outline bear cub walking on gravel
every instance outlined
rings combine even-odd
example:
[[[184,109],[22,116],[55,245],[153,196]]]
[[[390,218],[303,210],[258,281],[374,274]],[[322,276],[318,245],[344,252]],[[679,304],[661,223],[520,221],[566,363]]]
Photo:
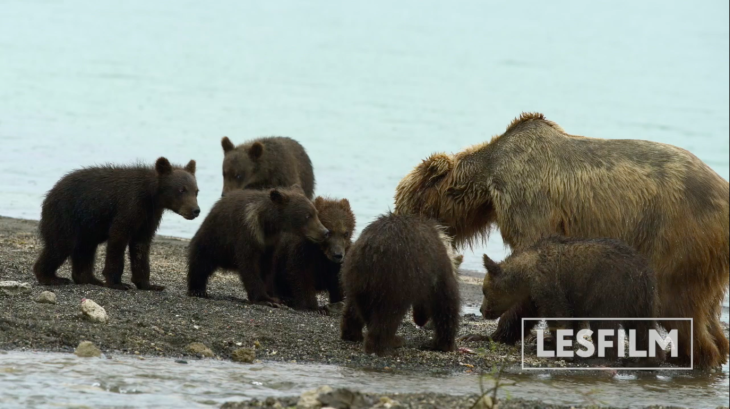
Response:
[[[365,352],[384,356],[403,343],[396,333],[403,318],[412,306],[424,322],[433,319],[435,330],[435,339],[429,348],[442,351],[454,351],[459,322],[460,305],[459,288],[454,269],[456,262],[449,257],[450,242],[445,241],[439,226],[433,221],[416,216],[389,214],[381,216],[367,227],[351,248],[342,268],[342,280],[346,298],[341,325],[341,337],[344,341],[363,341],[362,329],[366,325]]]
[[[495,263],[485,253],[483,260],[487,272],[483,285],[484,300],[480,311],[486,319],[498,319],[504,312],[518,304],[531,300],[538,312],[538,317],[575,318],[604,318],[615,317],[638,318],[656,318],[660,312],[656,277],[646,259],[621,241],[613,239],[581,239],[552,236],[540,240],[531,246],[514,252],[501,263]],[[605,321],[589,321],[595,346],[599,329],[617,330],[620,323],[626,330],[636,329],[637,345],[647,351],[649,329],[658,329],[656,321],[632,321],[623,322]],[[567,321],[558,326],[572,328],[575,334],[584,324],[579,321]],[[611,348],[607,357],[618,358],[616,348]],[[527,321],[525,330],[529,331],[538,322]],[[663,351],[658,350],[659,361],[664,359]]]
[[[283,235],[275,250],[273,260],[275,283],[275,295],[292,308],[300,310],[324,310],[319,307],[316,296],[318,292],[328,291],[330,304],[344,300],[340,282],[340,267],[345,258],[351,244],[351,237],[355,228],[355,217],[347,199],[335,200],[318,197],[313,201],[320,220],[330,233],[328,238],[319,245],[303,237],[292,234]]]
[[[275,188],[267,190],[241,190],[233,191],[218,200],[191,241],[189,249],[188,294],[192,296],[207,297],[207,281],[217,269],[236,270],[246,290],[249,302],[272,305],[280,303],[266,291],[267,276],[272,271],[268,260],[282,233],[291,233],[308,239],[315,242],[322,242],[328,237],[329,232],[320,221],[313,203],[306,197],[300,187],[296,185],[289,188]]]
[[[237,189],[263,189],[281,187],[287,187],[297,184],[303,189],[305,196],[312,200],[315,182],[311,161],[302,145],[293,139],[286,137],[265,137],[248,141],[236,147],[228,137],[223,137],[221,143],[224,151],[223,170],[224,185],[222,195]]]
[[[173,167],[166,158],[162,157],[157,160],[154,168],[146,166],[117,166],[111,165],[81,169],[64,176],[49,192],[43,203],[39,228],[44,247],[34,267],[34,272],[39,283],[46,285],[70,284],[71,280],[57,276],[56,270],[71,256],[73,283],[103,285],[111,288],[125,290],[132,287],[122,283],[125,249],[129,247],[132,281],[139,290],[164,290],[163,286],[150,284],[150,271],[149,258],[150,246],[165,209],[171,210],[190,220],[198,216],[200,212],[197,201],[198,189],[195,176],[196,163],[192,160],[183,168]],[[93,271],[97,245],[107,241],[106,260],[103,272],[105,283],[95,278]]]

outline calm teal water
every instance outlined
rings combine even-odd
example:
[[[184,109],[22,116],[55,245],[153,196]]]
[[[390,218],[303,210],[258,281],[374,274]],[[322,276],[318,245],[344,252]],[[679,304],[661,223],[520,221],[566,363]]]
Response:
[[[376,216],[392,207],[396,182],[420,160],[435,151],[456,151],[500,133],[521,111],[541,111],[571,133],[607,138],[640,138],[675,144],[693,152],[728,179],[728,2],[721,0],[697,3],[677,1],[548,2],[530,1],[489,4],[480,1],[446,2],[322,2],[272,1],[252,2],[134,1],[112,2],[4,0],[0,10],[0,215],[38,219],[43,195],[64,173],[81,166],[110,162],[152,161],[162,154],[179,163],[196,158],[203,215],[219,196],[222,187],[220,138],[226,134],[235,142],[263,135],[289,135],[303,142],[315,165],[318,193],[351,199],[361,229]],[[163,221],[159,234],[191,237],[202,220],[188,221],[169,213]],[[505,256],[497,233],[487,247],[494,258]],[[467,254],[466,268],[482,270],[478,255]]]

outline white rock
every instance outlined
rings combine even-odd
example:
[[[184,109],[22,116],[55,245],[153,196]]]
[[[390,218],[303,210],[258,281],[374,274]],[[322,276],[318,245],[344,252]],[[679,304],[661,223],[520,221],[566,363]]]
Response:
[[[99,305],[93,301],[89,299],[83,299],[81,303],[81,311],[84,317],[88,320],[92,322],[103,323],[108,323],[109,318],[104,308]]]
[[[56,304],[57,302],[57,298],[55,294],[55,293],[48,291],[43,291],[36,299],[35,301],[39,303],[43,303]]]
[[[331,387],[325,385],[313,390],[306,391],[301,394],[296,407],[298,409],[321,409],[323,405],[317,398],[322,394],[328,393],[332,391]]]
[[[26,294],[31,292],[31,284],[14,281],[0,281],[0,289],[4,294],[12,296],[17,295]]]

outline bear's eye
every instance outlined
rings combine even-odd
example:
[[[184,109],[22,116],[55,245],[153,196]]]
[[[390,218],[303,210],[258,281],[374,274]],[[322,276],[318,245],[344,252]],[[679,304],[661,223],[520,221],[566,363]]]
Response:
[[[187,191],[186,187],[180,187],[182,188],[178,188],[180,189],[178,190],[180,194],[185,193]]]
[[[306,220],[309,220],[311,218],[311,214],[307,214],[305,217]]]
[[[350,236],[350,232],[348,231],[347,231],[344,233],[345,237],[349,237]]]
[[[242,175],[240,174],[236,174],[235,177],[237,180],[241,180],[242,179]]]

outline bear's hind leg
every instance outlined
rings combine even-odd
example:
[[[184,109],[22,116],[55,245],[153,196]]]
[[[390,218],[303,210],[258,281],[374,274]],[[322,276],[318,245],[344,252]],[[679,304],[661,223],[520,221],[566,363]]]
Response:
[[[76,284],[87,284],[100,286],[104,286],[104,282],[98,279],[94,275],[94,267],[97,244],[84,244],[78,243],[72,254],[72,278]]]
[[[70,279],[58,277],[56,273],[59,267],[63,264],[70,254],[68,250],[63,247],[59,248],[55,248],[47,243],[44,247],[35,264],[34,265],[34,273],[40,285],[65,285],[73,283]]]
[[[448,282],[438,286],[431,296],[431,301],[430,310],[435,329],[435,337],[431,348],[435,350],[447,352],[455,350],[455,338],[458,332],[460,315],[460,302],[458,288],[456,282]]]
[[[218,265],[200,251],[194,248],[192,248],[189,255],[188,264],[187,284],[188,290],[188,296],[204,298],[208,298],[207,289],[207,284],[209,279],[218,267]]]
[[[403,345],[403,339],[395,335],[403,317],[407,311],[407,307],[403,309],[396,307],[385,312],[377,311],[372,311],[366,322],[367,328],[367,332],[365,338],[365,352],[369,354],[374,353],[380,356],[390,355],[395,348]]]

